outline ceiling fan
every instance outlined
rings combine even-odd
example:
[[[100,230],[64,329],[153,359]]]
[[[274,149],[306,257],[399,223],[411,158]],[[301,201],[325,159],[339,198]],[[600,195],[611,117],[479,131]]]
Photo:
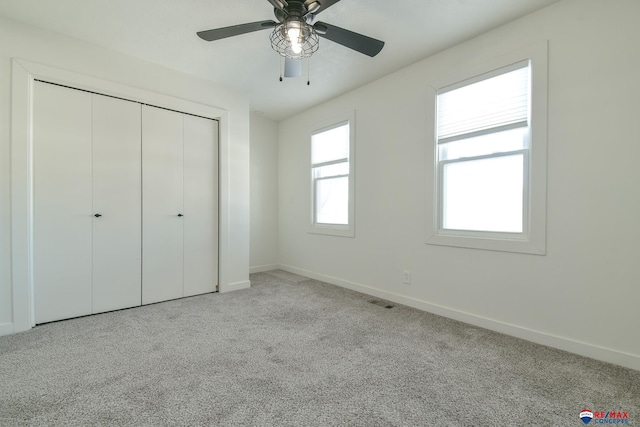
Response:
[[[301,59],[309,57],[319,48],[319,36],[374,58],[382,49],[385,42],[326,23],[318,21],[312,24],[314,17],[340,0],[268,0],[274,7],[275,16],[278,22],[271,20],[254,22],[198,32],[197,35],[204,40],[213,41],[257,31],[268,29],[273,29],[270,37],[272,48],[286,59]]]

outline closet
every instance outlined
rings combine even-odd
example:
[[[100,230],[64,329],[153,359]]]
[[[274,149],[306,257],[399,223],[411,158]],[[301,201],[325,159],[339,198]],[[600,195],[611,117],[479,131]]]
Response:
[[[142,106],[143,197],[143,283],[142,303],[145,304],[214,291],[215,284],[210,278],[217,275],[217,265],[209,260],[218,258],[217,213],[217,187],[205,184],[217,181],[217,145],[211,144],[218,134],[217,122],[154,107]]]
[[[218,248],[217,121],[149,106],[134,102],[41,82],[35,82],[33,100],[33,260],[34,306],[36,324],[215,291],[217,286]]]

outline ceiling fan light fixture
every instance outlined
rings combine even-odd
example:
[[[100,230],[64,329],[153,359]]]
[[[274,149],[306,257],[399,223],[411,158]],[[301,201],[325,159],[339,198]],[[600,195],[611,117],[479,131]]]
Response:
[[[301,59],[309,57],[318,50],[319,44],[319,38],[314,28],[303,19],[295,16],[291,16],[282,23],[275,27],[270,37],[272,48],[280,55],[286,58],[293,59]]]

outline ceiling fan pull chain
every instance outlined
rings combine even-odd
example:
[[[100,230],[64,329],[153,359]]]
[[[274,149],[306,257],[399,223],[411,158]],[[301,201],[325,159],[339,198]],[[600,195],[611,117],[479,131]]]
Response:
[[[279,57],[278,63],[279,69],[279,75],[280,73],[279,81],[282,82],[283,82],[283,74],[284,62],[284,58],[280,56]]]
[[[307,65],[308,77],[307,85],[310,86],[310,64],[311,60],[310,57],[307,61]]]

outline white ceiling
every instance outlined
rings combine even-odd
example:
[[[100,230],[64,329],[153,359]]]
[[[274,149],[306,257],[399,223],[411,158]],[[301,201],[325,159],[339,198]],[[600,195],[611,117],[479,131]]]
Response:
[[[318,15],[318,19],[387,42],[379,56],[371,58],[324,39],[320,39],[320,47],[310,60],[311,86],[306,86],[306,63],[301,78],[279,80],[280,58],[270,47],[269,29],[213,42],[205,42],[196,36],[197,31],[250,22],[274,19],[272,6],[264,0],[0,0],[0,15],[80,39],[213,81],[224,86],[240,89],[250,95],[252,111],[261,111],[269,118],[279,120],[346,92],[519,17],[558,1],[554,0],[343,0]]]

